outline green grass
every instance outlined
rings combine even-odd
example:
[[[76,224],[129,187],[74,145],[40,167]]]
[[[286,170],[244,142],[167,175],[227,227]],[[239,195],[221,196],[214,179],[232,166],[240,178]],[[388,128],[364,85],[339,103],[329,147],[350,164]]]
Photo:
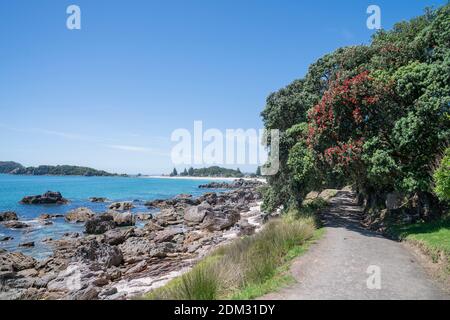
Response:
[[[230,244],[220,247],[207,257],[201,261],[190,271],[171,281],[166,285],[147,294],[144,298],[149,299],[196,300],[239,299],[251,299],[272,291],[292,282],[293,278],[288,274],[290,262],[296,257],[305,252],[312,241],[320,237],[322,231],[317,229],[315,213],[327,204],[320,201],[316,201],[301,210],[291,210],[281,218],[273,220],[266,224],[262,231],[252,236],[238,239]]]
[[[434,262],[438,262],[442,261],[446,266],[445,268],[447,273],[450,274],[450,217],[446,217],[435,221],[424,223],[426,222],[409,225],[395,226],[390,229],[390,232],[400,239],[405,240],[420,247],[423,251],[431,257]]]
[[[306,252],[311,244],[321,238],[325,230],[321,228],[316,230],[312,238],[302,245],[296,246],[289,251],[285,257],[285,263],[276,269],[274,275],[262,283],[258,284],[251,284],[234,293],[229,298],[233,300],[248,300],[260,297],[268,293],[277,291],[279,289],[296,282],[295,280],[289,272],[292,261]]]

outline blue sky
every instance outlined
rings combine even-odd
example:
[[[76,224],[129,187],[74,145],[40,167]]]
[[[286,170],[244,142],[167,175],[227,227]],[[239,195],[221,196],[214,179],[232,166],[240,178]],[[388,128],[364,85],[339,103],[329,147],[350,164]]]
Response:
[[[396,22],[422,14],[424,7],[444,5],[447,0],[423,1],[412,0],[384,1],[351,0],[347,1],[228,0],[140,1],[35,0],[0,1],[0,160],[15,160],[25,165],[54,164],[84,165],[116,172],[156,174],[169,171],[173,167],[170,157],[172,131],[178,128],[192,129],[194,120],[202,120],[205,128],[232,129],[262,128],[260,114],[268,94],[303,76],[309,65],[322,55],[342,46],[367,43],[374,31],[366,29],[366,9],[371,3],[381,6],[383,28],[389,29]],[[80,6],[82,14],[82,29],[69,31],[66,27],[66,7],[72,3]]]

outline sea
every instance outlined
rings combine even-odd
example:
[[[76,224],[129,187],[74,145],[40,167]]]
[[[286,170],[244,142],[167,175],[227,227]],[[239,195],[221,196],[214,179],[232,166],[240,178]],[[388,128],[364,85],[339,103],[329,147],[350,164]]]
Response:
[[[131,213],[148,213],[157,214],[157,211],[152,211],[144,205],[146,201],[158,199],[168,199],[181,194],[190,194],[197,197],[212,190],[198,188],[199,184],[206,184],[212,180],[151,178],[143,177],[94,177],[72,176],[25,176],[0,174],[0,212],[13,211],[17,213],[19,220],[30,225],[30,228],[20,229],[10,229],[0,224],[0,240],[5,237],[12,237],[12,240],[0,241],[0,249],[5,249],[9,251],[19,251],[38,259],[44,259],[52,254],[52,248],[49,243],[41,241],[47,238],[55,240],[62,238],[66,233],[73,232],[83,233],[85,225],[66,222],[64,218],[52,219],[53,224],[48,226],[43,225],[37,218],[42,214],[64,214],[73,209],[81,207],[88,207],[98,214],[106,211],[111,202],[122,201],[133,201],[135,207]],[[20,204],[20,200],[26,196],[43,194],[48,191],[56,191],[61,192],[62,196],[70,201],[67,205],[28,205]],[[104,197],[110,201],[104,203],[93,203],[88,200],[92,197]],[[27,242],[34,242],[35,246],[30,248],[18,246]],[[143,222],[138,222],[138,227],[143,227]]]

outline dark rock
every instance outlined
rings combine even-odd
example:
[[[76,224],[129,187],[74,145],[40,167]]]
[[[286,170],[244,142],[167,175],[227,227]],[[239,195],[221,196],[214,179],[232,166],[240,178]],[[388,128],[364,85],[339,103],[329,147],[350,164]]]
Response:
[[[116,287],[111,287],[113,288],[109,288],[101,292],[101,295],[105,297],[113,295],[117,293],[118,291]]]
[[[13,240],[15,238],[8,236],[3,236],[5,237],[0,237],[0,242]]]
[[[104,235],[105,239],[105,240],[108,244],[113,245],[119,245],[125,242],[128,238],[134,234],[134,229],[125,230],[119,229],[115,229],[107,231]]]
[[[150,250],[150,256],[153,257],[160,258],[164,258],[166,257],[168,253],[172,252],[173,246],[173,244],[166,242],[158,244],[156,247],[155,247]]]
[[[19,244],[19,247],[34,247],[35,245],[35,243],[33,242],[27,242]]]
[[[18,217],[16,213],[11,211],[7,211],[5,212],[1,212],[0,215],[0,222],[3,221],[7,221],[18,220]]]
[[[88,201],[95,203],[103,203],[107,201],[108,201],[108,199],[103,197],[92,197],[88,199],[90,200]]]
[[[43,288],[47,287],[48,283],[56,278],[58,276],[54,273],[49,273],[47,274],[43,275],[45,276],[38,277],[34,283],[34,287],[39,288]]]
[[[194,199],[188,195],[180,195],[172,199],[164,200],[159,199],[151,201],[146,202],[145,205],[150,208],[157,208],[162,209],[166,208],[183,207],[197,205],[201,203],[198,199]]]
[[[228,228],[232,226],[238,222],[240,218],[240,213],[236,210],[232,209],[228,209],[222,212],[214,212],[207,215],[202,223],[201,227],[210,231],[220,231]]]
[[[21,201],[22,204],[64,204],[69,203],[67,199],[63,198],[60,192],[55,192],[49,191],[42,195],[28,196],[24,197]]]
[[[67,297],[71,300],[93,300],[97,299],[99,294],[99,290],[93,286],[89,286],[89,287],[83,290],[75,292]]]
[[[96,279],[92,282],[93,284],[94,285],[98,287],[102,287],[108,284],[109,282],[110,281],[106,278],[104,277],[100,277]]]
[[[110,210],[121,211],[126,211],[130,210],[135,207],[134,206],[131,202],[114,202],[116,203],[112,203],[109,207]]]
[[[4,226],[7,228],[16,229],[21,229],[31,227],[27,224],[19,221],[10,221],[5,223],[4,222]]]
[[[82,261],[99,263],[99,265],[104,266],[108,268],[112,266],[119,266],[123,260],[123,256],[121,251],[118,247],[105,244],[94,240],[85,245],[84,245],[77,249],[75,253],[75,259],[81,259]]]
[[[64,217],[64,215],[60,214],[42,214],[37,218],[40,220],[47,220],[51,219]]]
[[[205,202],[205,201],[211,205],[216,205],[217,203],[218,197],[216,193],[212,192],[211,193],[207,193],[201,196],[199,199],[200,202]]]
[[[76,232],[66,232],[68,233],[64,233],[63,236],[65,238],[73,238],[71,239],[79,238],[80,236],[80,234]]]
[[[115,222],[113,221],[113,217],[110,215],[99,215],[94,218],[87,221],[85,225],[85,232],[88,234],[102,234],[106,232],[115,228],[116,226]]]
[[[158,232],[157,231],[155,238],[152,240],[156,243],[164,242],[168,242],[172,240],[176,235],[184,233],[184,230],[181,228],[168,228]]]

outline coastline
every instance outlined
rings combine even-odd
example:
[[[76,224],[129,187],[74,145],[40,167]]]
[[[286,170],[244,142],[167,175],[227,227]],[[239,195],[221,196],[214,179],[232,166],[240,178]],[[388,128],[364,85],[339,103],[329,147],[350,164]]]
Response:
[[[245,181],[253,181],[255,180],[259,182],[266,183],[266,179],[265,178],[261,178],[239,177],[209,177],[187,176],[170,176],[156,175],[153,175],[149,176],[141,176],[137,178],[152,179],[164,179],[185,180],[201,180],[222,181],[233,181],[241,179]]]
[[[249,235],[259,230],[264,220],[263,214],[260,209],[261,199],[255,179],[246,179],[254,182],[243,181],[232,185],[234,189],[224,192],[206,192],[198,198],[191,195],[181,194],[171,199],[155,199],[144,204],[148,208],[158,209],[158,213],[149,215],[139,226],[133,222],[127,223],[126,217],[130,216],[130,212],[122,211],[109,211],[102,215],[110,215],[113,220],[118,218],[119,224],[94,233],[88,232],[85,223],[75,224],[85,229],[84,233],[68,233],[60,239],[48,239],[42,240],[54,249],[51,255],[41,261],[21,252],[0,249],[1,267],[9,271],[3,290],[0,290],[0,299],[67,299],[71,300],[86,299],[116,300],[131,299],[163,285],[167,282],[189,270],[200,259],[220,246],[242,235]],[[103,220],[100,214],[91,213],[85,222],[100,227],[110,220]],[[76,213],[81,218],[88,210],[80,208]],[[55,221],[51,216],[46,220],[36,220],[42,223]],[[72,280],[80,284],[75,287],[71,286]],[[209,180],[197,177],[191,180]],[[174,179],[182,177],[166,177]],[[232,181],[240,179],[231,178]]]

